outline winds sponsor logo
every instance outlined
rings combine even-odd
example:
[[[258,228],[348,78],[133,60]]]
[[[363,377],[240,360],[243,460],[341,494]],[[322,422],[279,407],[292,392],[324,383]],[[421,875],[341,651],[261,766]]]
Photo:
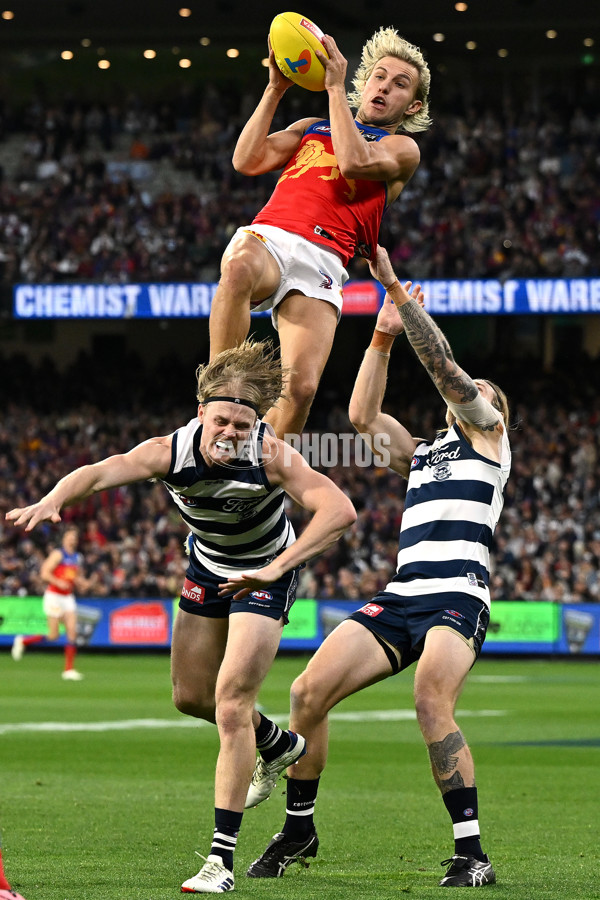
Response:
[[[205,588],[196,584],[186,577],[184,583],[181,594],[185,598],[191,601],[199,604],[203,604],[205,593]]]
[[[377,604],[373,603],[369,603],[362,607],[359,611],[371,617],[374,617],[378,615],[383,611],[383,607]]]

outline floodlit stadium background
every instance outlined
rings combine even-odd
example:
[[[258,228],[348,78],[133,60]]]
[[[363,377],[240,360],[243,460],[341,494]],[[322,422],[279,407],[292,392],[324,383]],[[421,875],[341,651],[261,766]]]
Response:
[[[263,2],[250,12],[242,2],[155,3],[19,2],[0,11],[1,141],[3,242],[0,251],[0,351],[4,416],[2,435],[3,510],[48,489],[69,467],[127,448],[148,435],[172,430],[194,414],[194,367],[208,355],[208,310],[222,251],[237,224],[246,224],[272,190],[274,175],[251,180],[234,175],[230,160],[235,138],[263,89],[266,33],[279,5]],[[402,275],[426,283],[429,307],[445,329],[457,358],[473,375],[487,374],[507,389],[513,406],[515,465],[495,553],[494,595],[499,613],[487,647],[537,644],[539,649],[569,652],[565,609],[599,601],[600,525],[598,468],[600,311],[598,208],[599,11],[588,2],[506,0],[492,4],[428,0],[409,9],[352,1],[306,4],[301,10],[335,37],[354,71],[362,43],[380,24],[392,24],[425,50],[432,72],[432,130],[420,138],[422,166],[384,219],[382,238]],[[388,473],[345,463],[330,437],[352,431],[344,411],[380,297],[362,261],[352,263],[346,308],[307,428],[320,452],[310,460],[342,482],[359,507],[359,523],[335,551],[309,565],[300,594],[315,605],[296,609],[298,628],[290,646],[313,646],[322,636],[328,601],[368,599],[392,569],[404,485]],[[141,486],[72,513],[86,528],[83,545],[89,570],[96,572],[98,603],[159,599],[150,646],[168,646],[172,598],[181,579],[181,531],[159,487]],[[41,593],[36,570],[57,533],[43,528],[26,541],[5,528],[1,537],[3,616],[0,641],[9,642],[17,598]],[[389,408],[419,434],[436,427],[444,410],[425,373],[399,341],[388,389]],[[281,127],[306,114],[326,114],[326,96],[293,89],[285,97],[276,120]],[[583,653],[600,651],[596,606],[580,621]],[[257,316],[254,334],[274,337],[268,317]],[[547,605],[521,609],[521,600],[544,601]]]
[[[510,392],[515,425],[513,478],[495,552],[494,607],[486,652],[472,674],[460,704],[461,725],[476,753],[485,844],[499,875],[494,896],[514,900],[591,900],[598,897],[597,783],[600,616],[600,484],[597,450],[600,435],[599,316],[581,306],[598,284],[598,143],[600,8],[589,0],[470,0],[463,12],[450,0],[423,0],[412,5],[366,0],[327,0],[295,6],[334,36],[354,68],[362,42],[381,24],[392,24],[425,50],[432,69],[432,114],[436,121],[421,168],[433,173],[436,192],[406,190],[384,235],[407,274],[450,282],[505,283],[507,279],[533,277],[551,312],[447,314],[439,297],[436,311],[458,358],[472,375],[490,374]],[[137,192],[153,211],[148,228],[164,238],[175,212],[169,193],[209,199],[209,235],[219,207],[238,220],[268,193],[272,181],[242,185],[229,172],[231,144],[266,81],[261,64],[270,19],[285,8],[269,1],[195,0],[185,8],[168,0],[9,0],[0,13],[0,401],[0,512],[47,490],[66,470],[177,426],[194,414],[194,368],[208,353],[207,318],[19,319],[13,314],[14,285],[39,283],[62,304],[73,276],[60,224],[74,204],[69,194],[37,202],[53,162],[36,157],[38,129],[48,134],[64,111],[113,109],[121,125],[107,137],[95,112],[84,127],[91,168],[109,166],[116,184],[133,170]],[[6,875],[27,900],[169,900],[189,875],[211,829],[216,730],[179,715],[171,705],[167,656],[174,603],[180,584],[182,531],[160,487],[144,485],[79,510],[88,573],[95,572],[97,597],[80,597],[81,684],[62,683],[56,654],[30,652],[18,666],[8,653],[14,632],[41,628],[39,564],[58,534],[48,527],[27,538],[0,525],[0,813]],[[332,719],[330,763],[323,777],[317,814],[321,851],[308,870],[293,866],[280,884],[255,883],[240,876],[281,825],[285,802],[280,793],[245,817],[236,866],[238,893],[259,898],[396,900],[400,893],[433,899],[450,844],[445,813],[430,776],[413,709],[411,677],[405,673],[344,702]],[[311,648],[347,607],[369,598],[392,564],[404,488],[399,480],[373,468],[325,467],[348,488],[360,511],[357,530],[307,571],[288,633],[296,647]],[[527,168],[545,161],[544,185],[585,158],[580,205],[594,224],[556,239],[556,219],[538,248],[531,249],[540,218],[525,209],[510,236],[495,211],[483,228],[473,208],[498,179],[484,151],[505,150],[510,119],[534,131]],[[345,316],[305,434],[330,451],[326,436],[348,432],[345,404],[375,316]],[[390,408],[419,433],[429,433],[442,418],[440,401],[417,362],[399,344],[389,387]],[[164,264],[165,283],[214,284],[224,232],[213,243],[188,241],[182,251],[157,252],[136,265],[152,279]],[[282,724],[287,720],[289,686],[306,658],[281,654],[265,683],[259,702]],[[325,97],[290,92],[280,124],[310,113],[326,114]],[[446,235],[463,219],[475,235],[433,260],[438,224]],[[103,219],[95,213],[79,244],[98,240],[94,261],[102,258]],[[461,267],[488,233],[498,252],[479,259],[477,272]],[[148,112],[164,102],[163,128],[151,130]],[[124,280],[96,266],[97,285]],[[256,334],[272,335],[269,319],[256,318]],[[526,659],[518,651],[541,651],[553,659]],[[141,144],[159,149],[155,160],[144,159]],[[159,653],[129,654],[132,645]],[[372,287],[357,295],[373,302]],[[568,152],[575,126],[575,154]]]

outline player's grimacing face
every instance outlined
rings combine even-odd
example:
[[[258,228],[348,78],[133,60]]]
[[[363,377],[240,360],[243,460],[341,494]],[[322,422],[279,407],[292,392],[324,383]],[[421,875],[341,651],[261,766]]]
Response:
[[[215,401],[199,407],[199,418],[203,425],[200,449],[208,463],[224,464],[238,457],[241,453],[248,437],[256,421],[256,414],[248,407],[225,401]]]
[[[406,112],[413,113],[418,111],[422,104],[415,97],[419,79],[419,72],[412,64],[395,57],[383,57],[375,66],[364,88],[360,108],[356,117],[364,123],[376,123],[382,125],[399,123]]]

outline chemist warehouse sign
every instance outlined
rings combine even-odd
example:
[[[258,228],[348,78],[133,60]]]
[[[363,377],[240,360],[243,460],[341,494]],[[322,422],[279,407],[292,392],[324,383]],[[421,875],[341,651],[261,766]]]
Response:
[[[14,317],[20,319],[56,319],[190,318],[207,317],[217,285],[213,283],[146,283],[142,284],[21,284],[14,287]],[[600,279],[579,279],[574,279],[478,280],[431,280],[423,283],[427,308],[433,315],[524,314],[539,314],[600,313]],[[377,313],[384,293],[375,281],[351,281],[344,287],[344,315],[372,315]]]

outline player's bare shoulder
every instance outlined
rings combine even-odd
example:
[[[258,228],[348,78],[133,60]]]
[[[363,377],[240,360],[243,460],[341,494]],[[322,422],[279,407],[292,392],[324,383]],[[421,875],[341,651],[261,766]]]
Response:
[[[285,441],[275,436],[271,431],[270,425],[263,438],[261,456],[261,462],[264,468],[264,472],[271,486],[285,486],[286,482],[298,466],[308,468],[308,464],[302,455],[295,448]]]
[[[323,120],[317,117],[311,116],[313,117],[306,117],[296,121],[287,126],[285,130],[293,132],[303,136],[311,126]]]

